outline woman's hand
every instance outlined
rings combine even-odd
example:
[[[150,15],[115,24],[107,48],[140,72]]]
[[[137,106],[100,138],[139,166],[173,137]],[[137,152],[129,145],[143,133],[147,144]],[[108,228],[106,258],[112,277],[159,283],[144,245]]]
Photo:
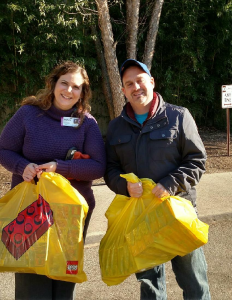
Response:
[[[159,183],[153,188],[152,192],[156,197],[161,198],[170,196],[170,195],[166,189],[165,190],[164,186]]]
[[[43,171],[46,172],[55,172],[57,167],[57,162],[51,161],[53,162],[46,163],[41,165],[37,165],[36,172],[37,172],[37,176],[39,179]]]
[[[37,175],[36,167],[37,169],[38,165],[33,163],[29,163],[31,164],[28,164],[24,170],[23,174],[22,175],[22,176],[24,180],[24,181],[29,182]]]

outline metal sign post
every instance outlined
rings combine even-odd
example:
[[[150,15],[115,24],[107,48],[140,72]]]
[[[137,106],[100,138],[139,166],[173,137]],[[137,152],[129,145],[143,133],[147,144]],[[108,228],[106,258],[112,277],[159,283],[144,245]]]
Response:
[[[227,108],[227,153],[229,157],[230,155],[230,110],[231,109]]]
[[[230,109],[232,106],[232,85],[223,85],[222,88],[222,108],[226,108],[227,122],[227,153],[229,157],[230,155]]]

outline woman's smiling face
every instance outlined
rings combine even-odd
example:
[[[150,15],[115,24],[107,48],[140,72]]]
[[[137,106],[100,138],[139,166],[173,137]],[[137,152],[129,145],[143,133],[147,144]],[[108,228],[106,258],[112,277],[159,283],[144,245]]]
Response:
[[[70,109],[78,102],[82,95],[82,89],[84,81],[82,76],[80,72],[76,72],[72,73],[67,73],[63,75],[61,75],[57,82],[55,86],[54,93],[54,106],[59,109],[64,110],[68,110]]]

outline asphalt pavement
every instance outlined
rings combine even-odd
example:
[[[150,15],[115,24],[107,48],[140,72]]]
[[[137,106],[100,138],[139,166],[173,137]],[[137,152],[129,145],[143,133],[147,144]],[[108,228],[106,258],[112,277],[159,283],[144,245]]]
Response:
[[[204,174],[200,182],[197,187],[197,203],[199,219],[209,224],[209,238],[208,243],[204,246],[204,250],[208,266],[208,276],[212,300],[228,300],[232,299],[232,206],[232,194],[231,190],[232,184],[232,172],[224,173]],[[76,285],[75,295],[75,299],[86,300],[114,300],[140,300],[140,285],[136,280],[135,276],[132,275],[119,285],[108,287],[101,279],[98,254],[99,244],[107,229],[107,220],[104,215],[115,195],[106,185],[93,186],[94,193],[96,198],[96,206],[90,223],[85,246],[85,259],[84,270],[88,276],[88,281]],[[14,273],[0,273],[0,300],[14,300]],[[166,265],[166,277],[168,300],[179,300],[183,299],[181,291],[176,282],[170,265],[169,261]]]

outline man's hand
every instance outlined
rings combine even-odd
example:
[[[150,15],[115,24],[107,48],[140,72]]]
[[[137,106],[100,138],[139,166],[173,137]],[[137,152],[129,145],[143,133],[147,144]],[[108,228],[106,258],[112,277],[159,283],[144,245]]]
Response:
[[[127,182],[127,189],[130,196],[131,197],[133,197],[138,198],[142,196],[143,190],[142,184],[141,182],[135,183]]]
[[[36,169],[37,175],[37,176],[39,179],[43,171],[48,172],[55,172],[57,167],[57,162],[52,161],[52,162],[47,163],[40,165],[38,165]]]
[[[170,195],[166,189],[159,183],[153,188],[152,192],[156,197],[161,198],[170,196]]]
[[[37,175],[36,167],[37,169],[38,165],[33,163],[29,163],[31,164],[28,164],[25,168],[23,173],[22,176],[24,180],[24,181],[29,182]]]

